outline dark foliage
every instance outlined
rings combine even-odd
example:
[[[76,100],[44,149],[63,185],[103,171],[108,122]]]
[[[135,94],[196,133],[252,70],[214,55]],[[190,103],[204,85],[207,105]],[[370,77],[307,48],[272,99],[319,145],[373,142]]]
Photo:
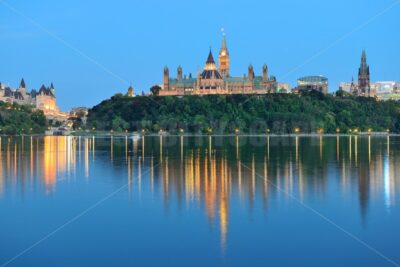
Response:
[[[400,132],[400,104],[394,101],[380,102],[372,98],[355,97],[342,94],[336,97],[315,92],[308,92],[301,95],[285,94],[251,95],[221,95],[199,96],[167,97],[151,96],[131,98],[120,96],[104,101],[89,111],[88,127],[94,127],[99,130],[110,130],[121,131],[125,130],[138,131],[143,129],[150,132],[156,132],[161,129],[171,132],[176,132],[183,128],[186,132],[197,133],[206,132],[210,129],[215,133],[232,133],[237,129],[246,133],[265,133],[268,128],[271,133],[292,133],[296,127],[305,133],[311,133],[322,129],[328,133],[333,133],[339,128],[342,133],[357,128],[361,131],[369,129],[376,131],[384,131],[388,129],[394,132]]]
[[[23,105],[25,106],[21,106],[16,104],[12,104],[0,102],[0,134],[12,135],[19,134],[31,134],[42,133],[46,130],[47,124],[46,119],[42,111],[37,111],[32,108],[34,107]]]

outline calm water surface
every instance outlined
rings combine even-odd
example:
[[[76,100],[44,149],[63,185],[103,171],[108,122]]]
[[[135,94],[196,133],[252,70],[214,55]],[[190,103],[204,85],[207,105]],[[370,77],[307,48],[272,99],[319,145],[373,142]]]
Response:
[[[1,137],[0,171],[0,266],[392,266],[400,262],[400,137],[343,137],[146,137],[142,138],[44,137]]]

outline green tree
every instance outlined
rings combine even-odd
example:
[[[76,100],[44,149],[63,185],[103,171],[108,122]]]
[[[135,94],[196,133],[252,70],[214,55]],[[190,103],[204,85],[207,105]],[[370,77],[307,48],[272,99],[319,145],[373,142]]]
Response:
[[[151,93],[155,96],[158,96],[160,91],[162,88],[160,86],[156,85],[152,86],[150,89]]]

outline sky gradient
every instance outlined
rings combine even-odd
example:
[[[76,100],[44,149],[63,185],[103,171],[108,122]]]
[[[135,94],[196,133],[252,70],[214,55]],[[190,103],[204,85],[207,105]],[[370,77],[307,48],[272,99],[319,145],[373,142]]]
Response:
[[[298,77],[309,75],[323,75],[329,78],[330,91],[337,90],[339,81],[350,81],[353,75],[356,79],[362,49],[366,49],[371,71],[371,81],[400,80],[399,53],[400,33],[400,0],[339,0],[333,1],[299,0],[265,1],[260,0],[234,1],[221,0],[185,1],[163,1],[159,0],[133,1],[126,0],[112,1],[84,1],[78,0],[60,1],[40,0],[36,1],[0,0],[0,24],[1,48],[0,81],[14,88],[23,76],[29,89],[38,89],[42,83],[55,85],[57,101],[62,111],[68,111],[71,107],[84,106],[90,107],[119,92],[125,93],[131,81],[136,93],[147,92],[152,85],[161,83],[164,65],[169,65],[171,76],[176,76],[176,67],[181,64],[185,74],[195,74],[198,68],[203,68],[210,45],[216,58],[221,42],[221,28],[225,28],[231,61],[231,75],[242,76],[250,63],[254,66],[256,75],[260,74],[263,63],[268,64],[270,75],[275,75],[279,82],[287,82],[294,86]]]

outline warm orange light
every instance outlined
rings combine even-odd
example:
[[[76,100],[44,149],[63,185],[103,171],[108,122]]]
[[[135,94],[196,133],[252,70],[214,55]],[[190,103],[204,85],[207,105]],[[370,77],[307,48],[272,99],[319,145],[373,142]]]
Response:
[[[295,128],[294,131],[295,133],[299,133],[300,131],[300,129],[299,128]]]
[[[340,129],[338,127],[336,130],[336,133],[340,133]]]

